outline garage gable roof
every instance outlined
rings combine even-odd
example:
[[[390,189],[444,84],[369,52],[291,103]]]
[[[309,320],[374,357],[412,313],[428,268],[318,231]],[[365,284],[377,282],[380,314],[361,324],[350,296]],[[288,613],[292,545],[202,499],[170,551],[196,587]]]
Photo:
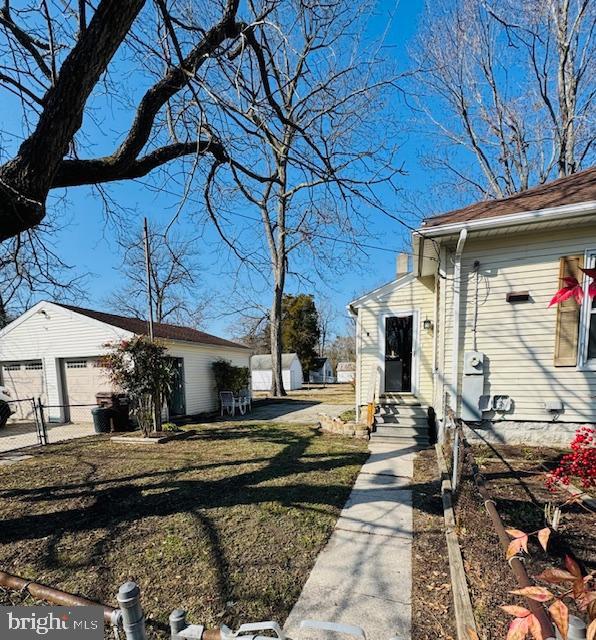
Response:
[[[596,166],[583,171],[551,181],[501,199],[481,201],[464,208],[427,218],[423,222],[422,230],[438,227],[448,224],[472,222],[477,220],[489,218],[496,218],[507,215],[519,214],[587,202],[596,201]]]
[[[236,348],[249,349],[245,346],[192,328],[163,323],[154,323],[154,336],[161,339],[196,343],[200,344]],[[71,311],[138,335],[146,335],[148,331],[147,321],[139,318],[127,317],[59,303],[53,303],[58,306]]]

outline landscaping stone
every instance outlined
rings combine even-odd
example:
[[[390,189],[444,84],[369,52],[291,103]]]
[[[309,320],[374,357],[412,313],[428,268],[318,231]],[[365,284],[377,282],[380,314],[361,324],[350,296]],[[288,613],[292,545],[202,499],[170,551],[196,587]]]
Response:
[[[362,439],[369,439],[369,433],[368,429],[365,425],[351,421],[346,422],[335,416],[331,416],[325,413],[319,413],[319,428],[324,432],[342,435],[349,437],[354,437]]]

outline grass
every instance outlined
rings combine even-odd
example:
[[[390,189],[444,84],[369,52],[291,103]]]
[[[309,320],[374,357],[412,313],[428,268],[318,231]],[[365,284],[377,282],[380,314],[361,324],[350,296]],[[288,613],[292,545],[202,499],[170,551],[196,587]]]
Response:
[[[355,440],[319,435],[308,427],[292,425],[244,425],[236,423],[199,426],[195,437],[158,446],[120,444],[98,437],[45,447],[31,459],[0,468],[0,568],[113,606],[118,585],[130,578],[140,583],[145,611],[154,627],[166,632],[168,615],[176,606],[187,609],[190,621],[212,626],[273,618],[283,622],[297,598],[317,556],[327,540],[366,454],[366,444]]]

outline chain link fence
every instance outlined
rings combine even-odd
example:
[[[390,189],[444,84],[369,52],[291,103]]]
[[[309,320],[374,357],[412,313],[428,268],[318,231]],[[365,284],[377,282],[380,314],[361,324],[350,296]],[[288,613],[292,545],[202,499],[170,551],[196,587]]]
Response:
[[[99,404],[45,405],[40,398],[13,399],[4,403],[4,416],[0,415],[0,454],[36,446],[41,446],[94,435],[95,433],[92,410],[98,408]]]
[[[47,444],[47,437],[42,420],[38,400],[30,398],[5,401],[3,409],[4,415],[0,417],[0,453],[33,446],[39,446]]]

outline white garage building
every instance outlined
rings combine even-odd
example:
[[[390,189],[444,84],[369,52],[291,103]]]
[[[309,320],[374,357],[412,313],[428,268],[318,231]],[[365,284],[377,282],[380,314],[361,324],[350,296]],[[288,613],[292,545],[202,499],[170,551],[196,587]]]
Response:
[[[46,406],[50,422],[64,422],[71,419],[69,407],[76,405],[92,405],[96,402],[95,394],[100,391],[110,391],[110,385],[104,369],[100,366],[99,357],[107,351],[106,343],[118,341],[147,333],[147,321],[72,306],[42,301],[0,331],[0,384],[7,386],[15,398],[40,398]],[[170,414],[175,415],[191,415],[215,410],[218,403],[211,366],[214,361],[223,358],[238,366],[249,367],[249,350],[242,345],[187,327],[155,323],[153,334],[165,344],[178,372],[177,381],[170,400]],[[31,418],[18,412],[14,418]],[[87,411],[77,410],[77,419]],[[28,411],[30,407],[23,405],[20,411]],[[90,407],[87,418],[91,420]]]
[[[254,355],[251,359],[251,369],[252,391],[267,391],[272,389],[272,358],[271,354],[264,354],[262,355]],[[303,373],[301,364],[296,353],[286,353],[282,355],[282,378],[285,390],[290,390],[301,389],[303,382]]]

